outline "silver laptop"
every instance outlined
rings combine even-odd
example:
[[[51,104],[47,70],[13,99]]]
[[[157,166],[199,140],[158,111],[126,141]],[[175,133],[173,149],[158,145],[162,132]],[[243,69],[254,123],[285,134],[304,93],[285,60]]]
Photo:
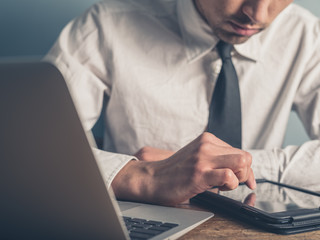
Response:
[[[0,239],[140,239],[171,239],[179,237],[196,226],[210,218],[214,214],[206,212],[127,202],[116,202],[111,191],[107,189],[89,144],[90,138],[86,136],[63,77],[56,68],[49,63],[4,63],[0,64],[0,188],[1,193],[0,202]]]

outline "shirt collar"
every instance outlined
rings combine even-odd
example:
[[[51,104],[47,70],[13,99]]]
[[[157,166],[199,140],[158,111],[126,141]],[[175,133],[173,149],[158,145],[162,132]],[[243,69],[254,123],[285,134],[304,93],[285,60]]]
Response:
[[[258,61],[260,57],[261,51],[261,38],[262,33],[259,33],[249,38],[245,43],[239,44],[234,45],[236,52],[244,57],[254,61]]]
[[[185,46],[187,57],[189,62],[193,61],[203,56],[211,51],[215,47],[219,40],[215,35],[210,27],[204,20],[198,12],[192,0],[177,0],[177,9],[178,19],[181,31],[182,36]],[[243,56],[252,60],[257,61],[260,55],[261,44],[260,39],[260,33],[251,37],[249,40],[242,44],[238,44],[234,46],[236,52]]]

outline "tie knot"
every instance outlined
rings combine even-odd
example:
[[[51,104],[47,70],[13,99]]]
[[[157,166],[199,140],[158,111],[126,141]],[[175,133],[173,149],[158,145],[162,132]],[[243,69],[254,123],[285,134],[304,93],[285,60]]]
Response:
[[[217,45],[217,49],[220,56],[223,61],[224,61],[231,58],[231,51],[233,47],[233,45],[225,42],[224,41],[220,41]]]

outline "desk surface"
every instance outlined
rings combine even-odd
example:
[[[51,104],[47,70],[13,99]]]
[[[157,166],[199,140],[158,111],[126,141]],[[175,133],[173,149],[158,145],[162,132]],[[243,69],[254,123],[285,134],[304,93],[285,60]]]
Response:
[[[314,240],[320,240],[320,231],[315,231],[297,234],[291,235],[280,235],[272,233],[267,232],[259,229],[249,224],[243,223],[238,220],[226,215],[219,213],[215,213],[215,216],[191,231],[178,239],[181,240],[216,239],[235,239],[239,240],[243,239],[248,240],[252,239],[253,240],[259,239],[260,240],[270,240],[274,239],[278,240],[287,239],[294,239],[299,240],[303,239]],[[180,207],[195,209],[196,207],[189,205],[182,206]]]

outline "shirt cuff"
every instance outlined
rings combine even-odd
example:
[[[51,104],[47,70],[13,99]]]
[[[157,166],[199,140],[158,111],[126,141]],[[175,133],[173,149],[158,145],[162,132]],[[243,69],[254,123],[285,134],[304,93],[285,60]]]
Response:
[[[100,150],[96,148],[92,148],[94,154],[98,165],[101,172],[104,180],[108,188],[110,188],[112,182],[115,177],[118,173],[129,161],[134,160],[139,161],[136,157],[128,155],[113,153]]]
[[[280,177],[280,170],[279,157],[276,150],[272,150],[247,150],[252,156],[252,168],[256,179],[265,179],[275,181],[279,181]]]

